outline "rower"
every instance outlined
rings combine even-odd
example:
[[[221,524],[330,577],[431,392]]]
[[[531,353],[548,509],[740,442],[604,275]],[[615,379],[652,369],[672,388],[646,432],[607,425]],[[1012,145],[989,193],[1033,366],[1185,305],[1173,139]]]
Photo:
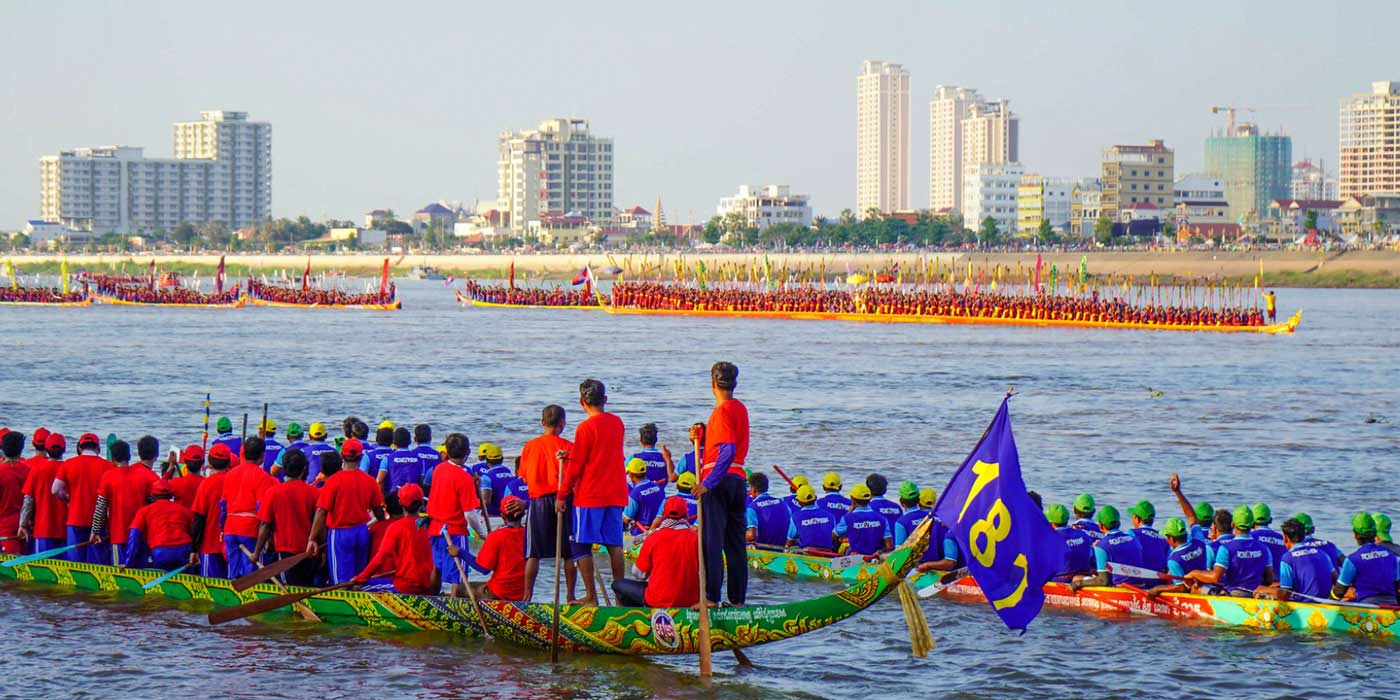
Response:
[[[1189,537],[1207,545],[1211,540],[1208,534],[1212,519],[1216,512],[1208,502],[1200,502],[1193,507],[1181,491],[1181,483],[1178,474],[1172,473],[1169,482],[1169,487],[1177,499],[1184,516],[1184,520],[1189,526]]]
[[[748,568],[745,542],[747,474],[745,466],[750,444],[750,420],[746,405],[734,396],[740,369],[730,362],[722,361],[713,364],[710,371],[710,390],[715,402],[703,431],[693,431],[690,440],[704,444],[698,481],[692,492],[709,515],[703,521],[700,535],[704,552],[706,591],[701,592],[708,604],[717,605],[723,590],[727,587],[728,603],[741,607],[746,601],[748,582]]]
[[[430,426],[426,424],[417,424],[412,431],[415,444],[414,451],[419,455],[423,469],[423,482],[426,495],[431,481],[431,475],[437,465],[443,460],[437,448],[431,445],[432,435]]]
[[[1053,579],[1062,582],[1072,582],[1076,577],[1092,575],[1096,568],[1094,553],[1094,542],[1083,529],[1069,526],[1069,509],[1062,504],[1052,504],[1045,509],[1046,518],[1066,542],[1067,552],[1062,570]]]
[[[1284,541],[1281,534],[1267,526],[1273,521],[1270,507],[1264,503],[1256,503],[1251,509],[1254,516],[1255,526],[1252,533],[1255,539],[1262,543],[1269,549],[1273,564],[1275,581],[1279,581],[1281,576],[1281,564],[1284,554],[1288,551],[1288,547]]]
[[[193,508],[198,489],[204,478],[201,474],[204,460],[204,451],[200,446],[191,444],[181,452],[182,473],[170,479],[170,486],[176,501],[187,508]]]
[[[828,472],[823,476],[822,483],[823,494],[817,501],[818,505],[828,510],[838,519],[850,510],[851,504],[850,499],[841,494],[842,486],[842,480],[839,474],[835,472]]]
[[[792,478],[789,486],[791,494],[781,499],[788,508],[790,513],[794,513],[802,507],[797,501],[796,496],[797,491],[802,486],[810,484],[809,479],[804,475],[798,475]]]
[[[276,439],[277,424],[269,419],[263,419],[259,425],[259,437],[263,439],[264,447],[262,466],[265,472],[271,472],[272,466],[277,460],[285,446]]]
[[[894,525],[904,513],[904,508],[899,504],[887,498],[888,486],[888,479],[881,474],[875,473],[867,476],[865,484],[869,490],[872,496],[869,507],[884,517],[892,535]]]
[[[1129,509],[1132,520],[1132,534],[1137,538],[1142,550],[1143,567],[1158,571],[1165,571],[1167,558],[1171,547],[1161,534],[1152,527],[1155,516],[1155,508],[1152,503],[1141,499]]]
[[[281,459],[286,481],[272,487],[266,491],[258,509],[259,526],[256,544],[252,551],[254,560],[283,559],[305,552],[305,544],[308,539],[319,493],[317,489],[306,482],[305,475],[309,465],[306,455],[298,450],[291,450]],[[321,562],[313,558],[306,558],[281,576],[286,585],[313,586]],[[271,557],[263,556],[270,551]]]
[[[1306,542],[1327,554],[1338,568],[1342,566],[1345,556],[1337,545],[1329,541],[1316,536],[1313,521],[1309,514],[1302,512],[1292,516],[1304,525],[1307,537]]]
[[[1119,564],[1136,567],[1143,567],[1142,547],[1134,533],[1122,533],[1120,515],[1115,507],[1108,505],[1098,509],[1097,520],[1103,535],[1094,543],[1095,575],[1080,577],[1071,582],[1071,587],[1076,591],[1085,586],[1115,586],[1125,583],[1140,585],[1154,585],[1156,580],[1127,576],[1111,571],[1112,564]]]
[[[288,450],[300,451],[310,459],[309,444],[303,439],[304,433],[303,427],[298,422],[290,422],[286,430],[286,436],[289,441],[282,453],[278,454],[270,473],[273,477],[283,478],[282,470],[283,454]],[[308,473],[311,467],[308,460]]]
[[[484,464],[477,476],[487,508],[487,513],[492,516],[499,516],[499,505],[504,496],[505,486],[514,476],[512,469],[504,465],[504,458],[502,449],[496,444],[487,444],[482,446],[481,454],[484,460]]]
[[[384,479],[380,477],[386,465],[386,461],[394,451],[395,424],[391,421],[385,419],[377,426],[372,446],[366,440],[368,429],[367,423],[365,429],[366,435],[362,437],[356,435],[356,427],[359,423],[358,418],[355,423],[351,423],[351,432],[346,439],[357,438],[366,446],[360,467],[363,472],[377,479],[383,485]]]
[[[897,547],[902,545],[924,519],[928,517],[933,506],[936,502],[936,493],[932,488],[924,489],[922,493],[913,481],[903,481],[899,487],[900,504],[905,510],[892,528],[893,544]],[[927,500],[923,497],[927,491]],[[925,559],[930,555],[926,552]]]
[[[407,428],[397,428],[393,433],[393,450],[381,463],[381,468],[377,476],[378,481],[385,489],[391,499],[403,485],[410,484],[421,485],[424,468],[421,457],[412,446],[412,436]]]
[[[376,520],[368,523],[369,539],[369,551],[372,555],[378,551],[384,539],[388,529],[394,521],[405,517],[405,510],[397,501],[395,494],[386,494],[385,505],[386,518],[382,520]]]
[[[850,497],[852,504],[849,511],[837,520],[833,534],[844,543],[846,549],[855,554],[869,555],[892,550],[892,533],[885,517],[870,507],[872,493],[866,484],[858,484],[851,489]]]
[[[1211,562],[1214,562],[1220,546],[1234,538],[1234,528],[1235,522],[1230,512],[1224,509],[1219,509],[1214,514],[1211,520],[1211,526],[1206,544]]]
[[[673,462],[672,467],[668,474],[669,481],[674,482],[678,481],[680,475],[686,473],[697,473],[695,466],[695,456],[694,452],[690,450],[686,450],[679,462]],[[689,434],[693,435],[698,432],[702,434],[706,427],[706,423],[694,423],[689,428]]]
[[[1384,513],[1377,512],[1371,514],[1377,528],[1377,543],[1400,557],[1400,546],[1393,542],[1391,534],[1391,520],[1389,516]]]
[[[1208,565],[1208,552],[1204,544],[1189,536],[1185,520],[1181,518],[1168,518],[1161,532],[1171,549],[1167,557],[1166,570],[1173,578],[1170,582],[1155,586],[1147,591],[1149,596],[1155,596],[1165,593],[1188,592],[1196,585],[1185,580],[1186,573],[1197,571],[1204,571]]]
[[[340,454],[343,464],[341,470],[325,480],[318,497],[317,508],[305,550],[312,556],[318,556],[323,550],[322,538],[328,555],[331,584],[337,584],[351,580],[364,568],[370,556],[366,513],[372,510],[374,519],[383,519],[385,515],[383,494],[374,479],[360,470],[359,465],[364,448],[358,439],[349,439],[341,446]]]
[[[321,461],[324,454],[337,452],[336,448],[326,442],[327,432],[326,426],[320,422],[312,422],[307,430],[309,440],[305,449],[309,462],[307,479],[313,483],[318,482],[323,482],[326,477],[322,476]]]
[[[470,583],[478,599],[490,599],[514,601],[523,601],[527,599],[524,583],[524,529],[521,521],[526,511],[526,503],[516,496],[505,496],[501,502],[501,514],[503,526],[493,530],[486,537],[476,558],[477,565],[491,572],[490,579],[483,583]]]
[[[1306,528],[1300,521],[1290,518],[1282,524],[1282,537],[1288,548],[1281,557],[1279,563],[1280,577],[1276,585],[1260,586],[1255,592],[1257,597],[1272,597],[1286,602],[1295,593],[1312,598],[1327,599],[1330,595],[1337,572],[1336,567],[1325,552],[1306,543]]]
[[[79,545],[67,555],[70,561],[97,564],[110,564],[110,553],[100,547],[82,546],[90,542],[92,534],[92,516],[96,503],[98,486],[103,474],[113,466],[109,461],[99,456],[100,444],[96,434],[86,433],[78,439],[78,455],[67,460],[61,465],[52,485],[53,493],[67,503],[67,545]]]
[[[634,457],[627,462],[626,469],[630,486],[629,491],[628,504],[623,512],[624,526],[631,535],[635,537],[643,533],[659,515],[661,505],[665,497],[664,484],[648,479],[648,464],[640,458]]]
[[[831,550],[835,545],[835,534],[836,519],[829,510],[820,506],[814,490],[806,484],[799,487],[795,496],[800,509],[793,512],[787,538],[787,546],[808,549]]]
[[[208,465],[211,472],[198,486],[192,511],[195,517],[192,531],[198,544],[198,550],[201,556],[200,575],[209,578],[227,578],[227,564],[223,555],[225,551],[221,527],[223,486],[233,458],[226,444],[215,444],[210,447],[208,454]]]
[[[462,580],[452,550],[468,553],[464,563],[471,563],[468,545],[469,526],[481,536],[486,534],[476,482],[463,466],[470,453],[470,442],[466,435],[452,432],[446,439],[447,461],[439,464],[435,470],[433,494],[427,505],[427,514],[432,518],[429,529],[434,565],[439,570],[441,583],[451,585],[450,594],[454,596],[465,596],[467,582]]]
[[[555,508],[557,498],[559,461],[556,453],[571,449],[572,443],[560,436],[566,426],[566,412],[561,406],[551,404],[542,409],[540,423],[543,433],[524,444],[520,455],[519,474],[525,481],[530,497],[524,522],[525,530],[525,589],[527,597],[532,597],[541,558],[554,558],[556,554],[556,528],[559,516]],[[569,597],[573,597],[576,572],[570,560],[564,558],[569,581],[568,585]]]
[[[435,595],[440,591],[441,584],[440,575],[434,564],[428,523],[420,524],[420,520],[427,521],[422,512],[426,500],[420,485],[413,482],[404,483],[392,496],[404,508],[405,516],[393,522],[385,534],[384,541],[365,566],[353,579],[363,590],[392,592],[402,594]],[[359,482],[369,486],[368,476],[355,467],[341,474],[358,474],[367,477]],[[382,581],[371,577],[392,570],[392,576]]]
[[[625,427],[621,419],[605,410],[607,399],[605,384],[597,379],[587,379],[579,385],[579,404],[589,416],[576,427],[574,445],[567,451],[557,455],[565,460],[564,481],[560,484],[556,512],[562,515],[572,512],[572,555],[584,585],[585,595],[570,604],[597,606],[598,594],[594,573],[593,545],[602,545],[607,549],[614,581],[624,577],[622,512],[627,502],[627,488],[623,458]]]
[[[1103,534],[1099,524],[1094,520],[1096,505],[1094,497],[1090,494],[1082,493],[1077,496],[1073,503],[1073,512],[1075,520],[1070,526],[1084,531],[1091,540],[1099,540]]]
[[[243,454],[241,463],[229,470],[223,484],[222,492],[223,536],[229,579],[236,579],[252,572],[256,567],[248,555],[256,548],[260,525],[258,517],[258,504],[264,500],[266,492],[277,484],[276,480],[262,470],[263,440],[249,440],[243,443]]]
[[[108,563],[117,563],[126,544],[131,523],[137,511],[146,505],[152,484],[158,479],[150,465],[159,453],[159,444],[154,436],[142,436],[137,444],[139,463],[130,464],[130,446],[122,440],[112,446],[114,468],[107,470],[100,479],[92,519],[92,532],[89,542],[89,549],[97,549],[105,539],[112,547],[101,547]]]
[[[1210,570],[1191,572],[1184,578],[1202,583],[1217,585],[1225,590],[1226,595],[1239,596],[1252,596],[1260,586],[1274,583],[1271,556],[1267,547],[1253,538],[1250,532],[1253,526],[1253,515],[1249,506],[1239,506],[1232,516],[1223,510],[1218,512],[1214,529],[1218,529],[1222,521],[1218,516],[1223,513],[1233,522],[1234,534],[1228,539],[1217,539]]]
[[[696,606],[700,600],[699,579],[698,534],[685,515],[687,506],[682,499],[672,496],[663,503],[662,518],[643,543],[634,566],[636,570],[647,576],[646,580],[640,581],[622,578],[615,579],[612,585],[619,605],[629,607],[686,608]],[[829,513],[814,507],[814,509],[829,517]],[[811,502],[815,502],[815,494],[811,493]]]
[[[1353,600],[1361,604],[1391,606],[1397,605],[1397,588],[1400,584],[1400,559],[1388,549],[1376,543],[1376,525],[1370,513],[1361,512],[1354,515],[1351,522],[1355,541],[1360,547],[1343,560],[1337,580],[1332,589],[1333,597],[1343,600]]]
[[[228,416],[222,416],[217,419],[216,424],[217,436],[211,441],[211,445],[223,444],[228,447],[232,455],[241,455],[242,438],[233,433],[233,424],[231,420]]]
[[[960,548],[951,532],[938,516],[934,514],[932,527],[930,533],[930,543],[923,559],[916,569],[921,573],[928,573],[938,571],[944,572],[953,571],[964,566],[965,562]],[[931,511],[938,501],[934,489],[926,488],[920,491],[920,506]]]
[[[5,541],[0,542],[0,551],[9,554],[23,554],[23,541],[12,535],[20,531],[21,515],[25,503],[24,488],[30,468],[26,460],[22,459],[25,443],[25,434],[13,431],[5,431],[0,439],[0,452],[3,452],[3,460],[0,460],[0,534],[6,537]]]
[[[688,517],[691,522],[695,522],[698,508],[696,497],[691,493],[697,481],[695,473],[687,472],[680,475],[676,483],[677,489],[677,496],[687,503],[688,511]],[[658,518],[662,517],[658,514]]]
[[[658,436],[658,429],[655,423],[646,423],[639,429],[638,436],[642,449],[633,455],[630,459],[641,459],[645,464],[647,469],[645,476],[647,480],[664,484],[672,480],[668,476],[676,470],[669,450],[664,446],[657,448]]]
[[[746,539],[748,543],[780,548],[786,544],[786,539],[791,526],[791,516],[783,501],[769,494],[770,483],[766,474],[754,471],[748,478],[750,497],[746,510]]]
[[[143,568],[152,567],[170,571],[198,564],[198,556],[192,552],[192,528],[194,516],[190,510],[176,501],[174,492],[167,480],[159,480],[150,485],[151,503],[140,508],[131,519],[121,566],[129,568]]]
[[[30,459],[33,460],[39,460],[48,459],[47,439],[51,433],[47,428],[41,426],[35,429],[31,439],[34,452]]]
[[[24,499],[20,516],[20,526],[17,534],[22,540],[31,544],[33,552],[45,551],[63,546],[66,539],[65,523],[66,519],[66,504],[53,493],[52,485],[63,462],[63,456],[66,449],[66,438],[61,434],[54,432],[47,435],[44,442],[47,459],[31,458],[29,462],[30,469],[23,488]]]

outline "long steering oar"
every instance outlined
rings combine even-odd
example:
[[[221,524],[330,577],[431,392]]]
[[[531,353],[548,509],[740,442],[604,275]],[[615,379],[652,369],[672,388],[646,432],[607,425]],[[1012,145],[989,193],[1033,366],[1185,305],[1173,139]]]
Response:
[[[78,544],[68,545],[7,560],[0,564],[0,567],[11,568],[41,560],[58,556],[73,550],[79,547],[85,546],[89,543],[83,542]]]
[[[699,531],[697,536],[699,597],[698,614],[698,635],[699,673],[702,680],[708,683],[712,675],[712,657],[709,610],[708,605],[705,554],[703,537],[704,525],[703,497],[696,499],[697,511],[697,527]],[[701,473],[701,460],[700,443],[697,439],[694,443],[694,463],[697,476]]]
[[[460,557],[448,551],[458,571],[461,582],[466,591],[471,604],[475,611],[484,636],[488,637],[492,636],[487,625],[483,610],[475,592],[468,580],[468,575]],[[445,524],[442,533],[445,539],[450,537],[447,533],[447,528]],[[447,543],[450,545],[450,538]]]
[[[254,559],[252,553],[241,547],[248,558],[254,565],[261,567],[234,580],[231,584],[235,591],[241,592],[275,577],[299,564],[309,556],[306,552],[285,558],[265,566],[260,566],[259,562]]]
[[[149,590],[155,588],[176,575],[182,573],[193,564],[187,564],[167,572],[145,584],[142,585],[143,590]]]
[[[933,597],[955,584],[963,578],[967,576],[969,572],[967,567],[962,567],[945,573],[940,576],[940,581],[920,589],[917,593],[918,597],[926,599]]]
[[[355,586],[357,582],[352,579],[332,586],[300,592],[286,594],[263,599],[228,608],[219,609],[211,612],[208,617],[210,624],[215,625],[264,613],[299,602],[318,595]],[[374,575],[375,578],[390,576],[393,571]]]
[[[284,584],[274,576],[296,565],[284,565],[284,562],[293,561],[300,564],[308,555],[304,552],[276,562],[272,565],[264,566],[244,545],[240,544],[239,548],[256,569],[256,570],[235,581],[235,590],[240,592],[256,584],[248,584],[242,588],[237,588],[238,583],[244,579],[248,578],[279,565],[283,565],[281,569],[273,574],[270,578],[271,584],[284,595],[288,590]],[[302,602],[294,603],[293,607],[306,621],[323,622],[308,605]]]
[[[559,658],[559,648],[561,593],[561,578],[565,560],[563,555],[564,539],[564,520],[568,513],[560,513],[556,512],[556,560],[554,584],[553,610],[551,628],[551,642],[550,653],[551,663],[557,663]],[[564,458],[557,453],[556,457],[558,464],[558,479],[556,483],[556,489],[561,489],[564,476]],[[556,501],[562,496],[556,491]]]

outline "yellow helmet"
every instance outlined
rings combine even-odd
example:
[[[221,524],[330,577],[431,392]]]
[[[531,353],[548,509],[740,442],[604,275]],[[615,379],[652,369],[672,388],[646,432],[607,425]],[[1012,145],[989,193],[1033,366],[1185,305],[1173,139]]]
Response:
[[[919,506],[923,508],[931,508],[936,504],[937,498],[936,491],[932,488],[924,488],[918,493]]]
[[[384,420],[376,427],[379,429],[387,429],[391,430],[395,429],[395,425],[392,421],[388,420]]]
[[[872,494],[868,486],[864,484],[856,484],[849,493],[850,500],[857,501],[868,502],[872,499]]]
[[[642,476],[646,474],[647,468],[646,462],[638,458],[633,458],[626,463],[626,470],[628,474]]]
[[[500,447],[491,443],[484,443],[480,445],[478,454],[480,458],[490,461],[500,460],[504,458]]]
[[[796,498],[798,503],[804,505],[809,505],[815,502],[817,497],[815,492],[809,484],[803,484],[797,489]]]
[[[313,422],[308,429],[308,436],[314,439],[324,439],[327,433],[326,426],[320,422]]]
[[[804,475],[798,475],[792,479],[792,488],[797,489],[805,485],[809,485],[809,479]]]
[[[827,490],[832,490],[839,491],[842,487],[841,476],[835,472],[828,472],[823,476],[822,483],[822,487]]]
[[[277,428],[277,424],[270,419],[266,419],[260,422],[260,429],[269,433],[275,432]]]
[[[694,487],[697,480],[695,474],[692,472],[685,472],[678,477],[677,482],[678,489],[690,489]]]

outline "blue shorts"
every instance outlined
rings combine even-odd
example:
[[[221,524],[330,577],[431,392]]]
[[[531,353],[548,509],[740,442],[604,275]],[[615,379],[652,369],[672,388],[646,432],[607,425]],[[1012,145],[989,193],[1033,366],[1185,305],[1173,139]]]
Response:
[[[230,580],[239,578],[253,572],[256,568],[248,555],[242,550],[246,548],[250,554],[256,546],[257,538],[253,537],[225,534],[223,538],[225,545],[225,560],[227,564],[227,576]]]
[[[330,583],[337,584],[351,580],[367,566],[370,556],[370,538],[367,525],[359,525],[349,528],[329,528],[327,537]]]
[[[199,575],[208,578],[227,578],[227,569],[223,554],[201,554]]]
[[[66,545],[81,545],[63,555],[67,560],[75,563],[110,564],[110,561],[104,562],[103,551],[109,551],[106,547],[101,545],[96,546],[86,545],[91,536],[91,527],[67,526],[66,531]]]
[[[591,555],[592,545],[623,546],[623,508],[619,506],[589,507],[574,506],[573,513],[571,541],[573,545],[573,559]]]
[[[168,571],[181,568],[189,563],[190,545],[178,545],[167,547],[157,547],[150,550],[149,560],[153,567]]]
[[[470,551],[469,544],[469,537],[465,535],[435,535],[430,538],[432,547],[434,565],[440,571],[442,583],[455,584],[462,583],[460,574],[457,566],[448,552],[447,537],[451,538],[452,542],[459,550],[459,559],[469,578],[472,573],[481,571]]]

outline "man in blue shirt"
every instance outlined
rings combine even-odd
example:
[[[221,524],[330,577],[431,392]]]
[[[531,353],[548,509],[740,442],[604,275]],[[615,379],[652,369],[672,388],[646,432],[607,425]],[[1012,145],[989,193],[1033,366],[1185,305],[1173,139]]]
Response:
[[[1070,585],[1075,591],[1086,586],[1103,586],[1127,583],[1138,585],[1153,585],[1155,581],[1136,578],[1111,571],[1111,564],[1119,564],[1137,567],[1142,567],[1142,550],[1137,538],[1132,534],[1121,531],[1121,516],[1115,507],[1107,504],[1098,510],[1097,521],[1104,535],[1094,543],[1095,575],[1076,578]]]
[[[1354,515],[1351,522],[1355,540],[1360,548],[1344,558],[1337,581],[1332,590],[1333,597],[1344,600],[1352,600],[1363,604],[1393,606],[1397,605],[1397,588],[1400,584],[1400,558],[1376,542],[1376,527],[1371,514],[1362,512]]]
[[[360,469],[367,474],[378,479],[389,455],[394,452],[393,440],[395,432],[391,422],[385,421],[377,428],[373,446],[366,445],[365,452],[361,460]],[[352,425],[352,434],[356,426]]]
[[[1255,539],[1265,545],[1269,550],[1274,563],[1275,580],[1279,581],[1281,574],[1281,564],[1284,554],[1289,550],[1281,534],[1267,526],[1273,521],[1270,507],[1264,503],[1256,503],[1252,509],[1256,528],[1251,532]]]
[[[1167,557],[1166,570],[1172,577],[1171,581],[1154,587],[1148,590],[1150,597],[1171,592],[1188,592],[1192,586],[1184,580],[1188,573],[1207,570],[1209,556],[1204,543],[1189,536],[1185,521],[1181,518],[1169,518],[1165,523],[1161,533],[1171,548]]]
[[[1340,567],[1345,559],[1345,555],[1337,545],[1327,540],[1322,539],[1316,536],[1313,521],[1309,514],[1301,512],[1293,516],[1304,525],[1307,537],[1306,543],[1316,547],[1328,555],[1333,561],[1336,567]]]
[[[514,471],[504,465],[504,457],[501,448],[497,445],[487,443],[479,452],[484,460],[484,465],[477,474],[477,479],[482,491],[483,502],[489,515],[498,517],[500,504],[504,497],[504,484],[510,481],[514,476]]]
[[[629,482],[629,492],[628,503],[623,512],[624,527],[635,537],[646,531],[657,518],[665,498],[664,486],[647,478],[648,474],[647,464],[642,460],[635,457],[628,461],[625,468]]]
[[[423,474],[423,466],[420,456],[411,446],[411,433],[405,428],[397,428],[393,434],[395,449],[383,460],[377,479],[388,494],[395,494],[400,487],[407,484],[421,485]]]
[[[842,484],[840,475],[834,472],[829,472],[823,476],[822,485],[824,493],[817,501],[818,505],[829,510],[837,520],[850,509],[851,501],[841,494]]]
[[[790,495],[781,499],[788,508],[790,513],[794,513],[802,507],[797,501],[796,496],[797,491],[804,485],[809,485],[809,481],[807,477],[799,474],[791,479],[790,490]]]
[[[904,514],[904,509],[898,504],[886,498],[888,487],[888,480],[882,475],[877,473],[869,475],[866,479],[866,485],[872,495],[869,507],[876,512],[884,516],[891,531],[896,521]]]
[[[696,474],[691,472],[681,474],[676,483],[677,487],[677,496],[687,503],[687,519],[694,524],[697,516],[697,498],[693,495],[692,490],[697,482]]]
[[[646,465],[647,469],[645,479],[665,485],[670,482],[670,474],[674,473],[675,467],[668,449],[664,446],[657,448],[658,436],[658,427],[653,423],[646,423],[639,430],[639,441],[642,447],[640,451],[632,455],[630,459],[641,459]]]
[[[216,422],[216,430],[218,434],[211,442],[211,445],[223,444],[227,446],[236,459],[242,454],[241,448],[242,440],[240,436],[233,434],[233,425],[229,417],[225,416],[220,416]]]
[[[1102,537],[1102,531],[1097,523],[1093,520],[1096,510],[1096,504],[1093,496],[1083,492],[1073,501],[1073,512],[1075,520],[1070,526],[1084,531],[1093,541]]]
[[[752,472],[748,478],[750,498],[746,511],[746,539],[749,543],[782,548],[786,543],[787,536],[791,527],[791,515],[786,505],[779,499],[768,493],[770,484],[766,474],[759,472]]]
[[[1377,543],[1400,557],[1400,546],[1393,542],[1391,534],[1391,529],[1392,523],[1390,517],[1384,513],[1377,512],[1372,514],[1373,521],[1375,522],[1377,531]]]
[[[1056,575],[1053,580],[1069,583],[1077,576],[1092,575],[1096,568],[1093,551],[1094,542],[1083,529],[1068,526],[1070,510],[1062,504],[1052,504],[1045,509],[1046,518],[1064,540],[1068,551],[1066,556],[1063,570]]]
[[[1158,571],[1165,571],[1167,558],[1171,548],[1161,534],[1152,527],[1155,516],[1155,508],[1152,503],[1141,499],[1129,509],[1133,528],[1131,532],[1137,539],[1141,547],[1143,567]]]
[[[1273,567],[1270,553],[1266,547],[1252,537],[1253,515],[1249,506],[1240,506],[1235,511],[1232,518],[1234,533],[1229,539],[1217,538],[1216,547],[1211,559],[1211,569],[1204,571],[1191,572],[1185,578],[1199,583],[1216,585],[1224,589],[1227,595],[1251,597],[1260,586],[1273,583]],[[1221,523],[1217,520],[1217,529]]]
[[[418,424],[413,428],[414,450],[420,457],[424,472],[425,495],[428,491],[426,485],[430,483],[430,476],[434,468],[443,460],[437,448],[431,445],[432,438],[431,429],[427,424]]]
[[[683,455],[679,462],[670,462],[668,478],[672,483],[676,482],[681,474],[686,473],[698,473],[695,467],[695,455],[693,451],[687,450]],[[698,430],[702,435],[706,427],[706,423],[695,423],[690,426],[689,430],[691,434],[695,434]],[[669,449],[662,454],[669,454]]]
[[[321,463],[324,456],[329,453],[339,455],[338,449],[326,442],[327,430],[324,424],[320,422],[312,422],[307,431],[310,439],[304,450],[308,457],[309,464],[307,476],[308,482],[312,483],[323,482]]]
[[[900,484],[898,493],[900,504],[904,511],[902,515],[896,519],[892,529],[893,541],[896,547],[901,546],[909,535],[928,514],[930,509],[921,507],[918,486],[910,481],[905,481]]]
[[[282,479],[282,458],[286,450],[293,450],[301,452],[310,459],[307,453],[308,444],[303,438],[304,430],[298,422],[290,422],[285,433],[289,442],[277,456],[270,470],[272,476]]]
[[[259,431],[259,436],[263,439],[265,448],[262,463],[263,469],[270,472],[273,465],[276,461],[285,446],[275,439],[277,427],[273,420],[268,419],[260,422]]]
[[[851,553],[866,555],[874,554],[892,549],[892,535],[888,522],[884,516],[870,508],[872,497],[870,489],[865,484],[857,484],[852,490],[850,496],[852,504],[850,510],[836,521],[834,532],[837,538],[845,541]]]
[[[835,544],[834,534],[836,519],[827,509],[817,505],[817,497],[810,485],[804,485],[799,487],[795,496],[800,509],[792,513],[792,518],[787,537],[787,546],[830,550]]]
[[[1256,597],[1272,597],[1286,602],[1294,594],[1325,600],[1329,597],[1337,569],[1328,555],[1317,548],[1304,543],[1306,536],[1305,526],[1298,520],[1290,518],[1282,524],[1282,537],[1287,547],[1278,564],[1280,575],[1279,583],[1272,586],[1262,586],[1256,590]]]

